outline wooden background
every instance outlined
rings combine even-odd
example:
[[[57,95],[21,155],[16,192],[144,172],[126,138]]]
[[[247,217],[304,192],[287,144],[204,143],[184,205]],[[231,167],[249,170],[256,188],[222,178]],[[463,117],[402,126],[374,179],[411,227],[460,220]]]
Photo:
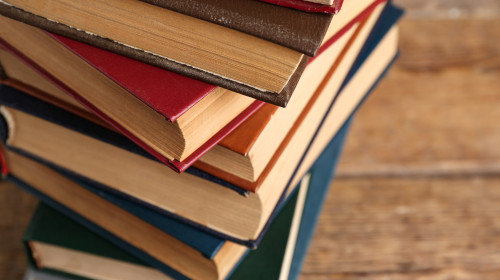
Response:
[[[400,26],[400,42],[401,56],[393,69],[363,106],[354,122],[344,154],[303,269],[301,279],[486,279],[500,279],[500,0],[400,0],[394,2],[408,11]],[[0,184],[0,279],[21,280],[26,264],[24,253],[20,240],[36,203],[32,197],[8,184]]]
[[[400,44],[401,56],[389,74],[363,106],[354,121],[342,159],[302,272],[302,279],[500,279],[500,1],[418,0],[399,0],[394,3],[406,8],[407,12],[400,25]]]

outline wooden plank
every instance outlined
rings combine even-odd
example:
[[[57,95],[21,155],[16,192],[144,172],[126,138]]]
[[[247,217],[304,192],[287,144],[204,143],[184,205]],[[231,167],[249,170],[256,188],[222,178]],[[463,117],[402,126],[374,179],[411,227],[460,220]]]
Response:
[[[494,0],[476,0],[472,1],[468,0],[440,0],[436,1],[420,0],[395,0],[394,3],[406,9],[407,11],[407,17],[411,18],[424,19],[453,18],[497,18],[500,14],[500,1]]]
[[[336,180],[330,193],[303,269],[302,279],[417,279],[461,279],[485,279],[486,275],[500,277],[500,187],[500,176],[488,178],[475,177],[452,179],[376,178]]]
[[[401,38],[400,42],[401,56],[395,67],[375,91],[360,110],[353,125],[338,172],[340,176],[393,175],[442,175],[472,173],[490,174],[500,172],[500,121],[500,46],[498,42],[500,37],[500,20],[442,20],[436,21],[408,20],[401,23]],[[461,34],[461,38],[454,38],[456,34]]]
[[[448,19],[438,20],[419,20],[403,19],[400,24],[400,42],[401,56],[398,64],[404,71],[425,72],[431,74],[456,67],[461,68],[465,67],[475,71],[470,74],[478,76],[499,70],[500,58],[500,17],[493,19],[464,19],[452,20]]]

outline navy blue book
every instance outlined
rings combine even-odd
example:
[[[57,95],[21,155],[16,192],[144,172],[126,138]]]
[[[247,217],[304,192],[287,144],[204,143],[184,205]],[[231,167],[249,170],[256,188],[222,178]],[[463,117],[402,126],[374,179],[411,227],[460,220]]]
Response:
[[[370,38],[375,36],[379,39],[368,40],[361,52],[362,56],[352,68],[351,75],[330,105],[330,109],[326,115],[294,171],[284,184],[284,190],[276,194],[279,199],[276,206],[268,206],[269,212],[256,237],[249,239],[231,234],[212,225],[189,219],[182,212],[171,210],[170,205],[157,205],[149,200],[136,198],[142,188],[148,187],[142,179],[135,187],[124,192],[111,187],[93,178],[81,174],[85,169],[72,170],[54,163],[54,158],[40,156],[38,152],[46,152],[42,144],[61,139],[46,139],[40,136],[33,140],[26,137],[25,142],[19,141],[22,137],[21,133],[10,134],[7,143],[7,149],[43,163],[90,190],[166,232],[209,258],[213,259],[226,240],[252,247],[257,246],[270,222],[284,202],[289,191],[311,164],[342,124],[351,114],[367,92],[392,60],[396,53],[394,32],[392,27],[399,17],[398,10],[389,5],[382,14]],[[61,130],[72,137],[79,133],[85,141],[79,148],[88,152],[88,143],[113,144],[106,146],[114,152],[120,147],[134,155],[141,154],[140,150],[125,138],[117,134],[51,105],[35,99],[11,88],[3,87],[0,93],[0,102],[4,104],[2,112],[10,122],[19,123],[24,118],[36,124],[48,119],[51,124],[43,127],[55,130],[72,126],[71,130]],[[194,191],[200,197],[208,196],[212,191],[218,194],[215,200],[222,210],[219,214],[224,215],[228,213],[239,218],[232,222],[237,230],[246,225],[243,218],[252,214],[248,209],[255,209],[251,203],[257,195],[237,191],[237,187],[228,185],[220,180],[201,174],[185,174],[167,179],[172,183],[165,186],[165,192],[159,190],[159,194],[167,194],[164,198],[182,205],[191,205],[187,209],[194,209],[202,215],[206,209],[197,209],[196,199],[191,200]],[[154,169],[154,160],[147,159],[147,153],[134,159]],[[147,174],[135,175],[133,168],[129,173],[137,177],[152,179],[151,176],[161,176],[162,174]],[[361,80],[368,87],[359,89],[352,81],[356,79]],[[174,197],[167,187],[183,192]],[[357,74],[363,67],[371,69],[370,73]],[[97,162],[104,156],[95,151],[93,155]],[[7,121],[4,125],[4,135],[6,139],[9,131]],[[70,157],[77,159],[81,158],[77,150]],[[174,224],[183,224],[185,229],[179,230]],[[58,141],[57,149],[68,143]],[[246,203],[248,210],[237,208]],[[342,110],[346,111],[347,104],[353,108],[342,114]],[[45,137],[45,129],[39,129]],[[328,125],[333,119],[337,123]],[[113,172],[113,170],[103,170],[103,172]],[[29,118],[30,114],[38,116]],[[385,48],[378,47],[383,43]],[[36,141],[43,138],[47,141]]]

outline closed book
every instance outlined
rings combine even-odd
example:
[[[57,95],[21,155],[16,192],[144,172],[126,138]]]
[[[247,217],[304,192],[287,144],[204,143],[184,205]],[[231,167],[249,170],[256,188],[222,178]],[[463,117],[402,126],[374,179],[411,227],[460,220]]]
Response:
[[[207,21],[192,17],[176,11],[162,8],[139,1],[130,0],[96,1],[92,7],[79,2],[60,0],[47,1],[51,5],[46,5],[45,1],[28,3],[24,0],[0,1],[0,13],[7,16],[42,28],[61,35],[75,39],[160,67],[275,104],[285,106],[290,98],[306,64],[307,58],[301,53],[257,37]],[[337,23],[331,31],[326,25],[321,30],[315,25],[300,25],[298,29],[306,29],[310,32],[321,32],[321,38],[316,44],[316,52],[322,43],[327,45],[332,43],[342,33],[351,26],[350,22],[367,14],[378,1],[364,0],[343,13],[346,17],[337,19]],[[227,0],[231,6],[221,18],[241,22],[255,23],[254,15],[260,15],[264,10],[243,7],[243,4],[273,6],[257,1],[241,1],[237,3]],[[187,3],[185,12],[206,11],[205,16],[211,17],[214,11],[223,11],[219,9],[201,9],[197,6]],[[279,19],[278,23],[289,22],[303,22],[294,17],[278,17],[279,13],[271,12],[269,16]],[[175,5],[188,1],[158,1],[154,4]],[[277,32],[273,27],[269,33],[290,35],[290,31]],[[233,6],[243,8],[243,14],[233,12]],[[241,15],[247,14],[254,11],[248,20],[242,20]],[[309,42],[301,35],[296,38],[302,43]],[[250,24],[251,28],[259,29],[260,24]],[[148,14],[148,18],[135,16],[138,14]],[[275,6],[281,11],[294,10]],[[324,15],[316,14],[313,22]],[[58,14],[59,9],[67,12]],[[286,41],[292,41],[292,36]]]
[[[334,5],[327,7],[299,0],[282,1],[278,0],[252,1],[245,0],[236,2],[228,0],[193,0],[177,1],[155,0],[142,0],[148,3],[230,28],[295,50],[310,56],[316,55],[330,25],[336,25],[336,28],[341,28],[342,23],[336,24],[336,16],[343,17],[348,15],[336,15],[342,6],[342,1],[335,1]],[[331,14],[324,14],[304,13],[301,9],[318,12],[326,11]],[[274,32],[278,29],[282,32]],[[295,22],[289,19],[296,19]]]
[[[28,65],[40,75],[54,83],[56,89],[46,93],[57,99],[68,94],[80,102],[72,104],[78,110],[90,110],[115,129],[127,136],[143,148],[163,162],[178,171],[182,171],[236,127],[263,104],[236,93],[195,80],[103,50],[59,36],[52,36],[40,30],[0,16],[0,20],[5,24],[1,42],[4,48]],[[28,76],[26,70],[16,72],[11,66],[5,70],[8,76],[10,69],[14,72],[13,76],[21,81]],[[32,45],[38,45],[34,52]],[[25,49],[25,53],[18,50]]]
[[[147,275],[147,279],[164,279],[165,277],[153,269],[148,269],[145,263],[129,254],[127,250],[133,244],[117,245],[113,241],[115,237],[105,238],[93,232],[95,225],[91,226],[90,231],[81,225],[42,204],[38,208],[24,237],[30,262],[45,270],[74,274],[99,279],[135,279],[140,275]],[[304,220],[318,214],[308,210],[308,216],[302,214],[303,210],[314,201],[313,197],[319,196],[325,193],[329,186],[333,168],[338,158],[347,130],[347,125],[329,146],[311,169],[310,173],[300,182],[300,189],[292,195],[269,228],[263,239],[260,248],[250,251],[228,278],[233,279],[254,279],[265,276],[277,279],[290,271],[291,257],[295,255],[295,244],[299,242],[295,237]],[[73,217],[75,216],[67,210],[56,206],[58,210],[63,209],[63,213]]]
[[[167,212],[176,217],[180,216],[194,224],[213,231],[223,237],[248,244],[256,244],[265,226],[276,206],[289,188],[297,183],[296,178],[302,176],[318,155],[316,152],[324,147],[347,118],[381,73],[390,62],[396,50],[397,29],[391,28],[384,38],[344,88],[337,101],[344,101],[327,104],[333,108],[326,117],[331,124],[321,127],[318,133],[307,121],[301,124],[294,136],[286,145],[281,156],[276,161],[274,166],[258,192],[244,197],[230,188],[222,188],[219,183],[197,178],[189,174],[170,177],[164,172],[150,173],[154,170],[161,171],[154,163],[137,156],[128,161],[122,160],[117,154],[102,158],[105,150],[119,152],[114,146],[104,145],[87,137],[81,149],[90,149],[79,155],[79,162],[61,158],[71,153],[71,142],[62,141],[62,137],[42,136],[45,131],[40,131],[38,137],[48,139],[35,145],[28,145],[20,134],[12,135],[8,144],[9,148],[52,163],[73,173],[77,173],[89,180],[115,190],[123,195],[148,203],[153,209],[157,209],[161,212]],[[308,152],[303,158],[297,151],[306,151],[308,144],[302,137],[310,128],[315,136],[314,146],[323,147],[314,149],[311,157]],[[41,123],[44,122],[12,110],[16,115],[11,119],[18,122],[20,127],[32,122]],[[177,196],[189,196],[200,208],[192,208],[176,199]],[[144,185],[135,179],[134,172],[149,178],[150,184]],[[93,164],[77,167],[85,156],[90,156],[89,161]],[[266,201],[256,213],[253,205],[261,199]],[[219,200],[219,210],[214,209],[207,201]],[[56,149],[47,147],[38,149],[42,145],[47,143],[58,143]],[[71,131],[60,130],[76,139],[84,139]],[[96,166],[95,155],[102,159],[97,164],[104,162],[108,168]],[[102,170],[121,175],[110,181],[110,174],[102,173]],[[263,224],[252,224],[252,215],[256,216]],[[171,196],[155,192],[153,188],[161,188]],[[308,114],[307,118],[318,118],[321,123],[322,116]],[[91,146],[99,147],[99,154],[94,153]],[[340,108],[348,111],[343,113],[334,107],[343,104]],[[152,183],[156,178],[162,178],[156,186]],[[121,166],[115,170],[110,170],[108,166]],[[55,152],[43,155],[48,149]],[[117,160],[117,163],[108,163],[107,160]],[[30,121],[23,125],[22,119]],[[46,126],[56,130],[57,126]],[[289,176],[284,174],[285,166]],[[132,163],[140,164],[141,169]],[[218,211],[224,208],[228,210],[222,212]],[[300,170],[296,171],[296,166],[300,166]],[[218,219],[224,216],[224,222]],[[44,127],[38,124],[33,127]],[[233,221],[226,225],[225,221]],[[118,178],[121,183],[116,184]],[[203,209],[202,213],[196,210]]]

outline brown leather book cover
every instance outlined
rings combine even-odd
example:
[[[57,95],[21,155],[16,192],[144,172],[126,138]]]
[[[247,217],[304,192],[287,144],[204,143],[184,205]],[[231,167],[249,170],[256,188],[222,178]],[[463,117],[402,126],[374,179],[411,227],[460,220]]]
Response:
[[[25,11],[0,1],[0,14],[36,27],[79,41],[146,63],[152,65],[192,78],[225,88],[262,101],[284,107],[286,106],[308,61],[308,57],[305,55],[286,85],[280,93],[271,92],[255,88],[193,67],[167,59],[162,58],[154,54],[130,47],[99,36],[58,23]]]
[[[254,0],[185,0],[179,1],[157,0],[140,0],[163,8],[164,8],[237,30],[295,50],[310,56],[315,56],[320,46],[332,19],[332,14],[311,13]]]

